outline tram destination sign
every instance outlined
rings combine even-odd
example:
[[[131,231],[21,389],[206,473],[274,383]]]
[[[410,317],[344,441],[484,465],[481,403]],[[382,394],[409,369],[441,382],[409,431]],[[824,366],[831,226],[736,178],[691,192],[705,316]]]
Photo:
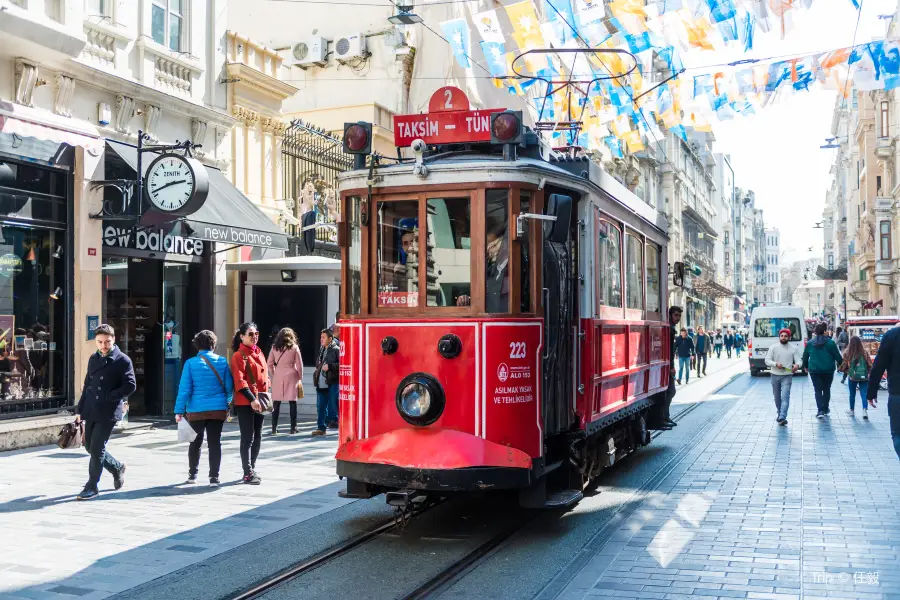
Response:
[[[491,138],[490,125],[490,115],[504,109],[487,109],[483,110],[470,110],[394,116],[394,128],[395,146],[400,147],[409,147],[415,139],[421,139],[428,145],[473,142],[489,142]]]

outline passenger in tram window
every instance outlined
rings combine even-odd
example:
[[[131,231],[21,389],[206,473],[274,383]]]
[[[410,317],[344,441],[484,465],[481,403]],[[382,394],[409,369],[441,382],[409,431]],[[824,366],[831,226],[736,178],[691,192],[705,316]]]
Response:
[[[504,313],[509,311],[509,273],[508,236],[506,219],[495,219],[487,222],[486,237],[486,280],[485,284],[486,302],[486,312],[491,313]]]

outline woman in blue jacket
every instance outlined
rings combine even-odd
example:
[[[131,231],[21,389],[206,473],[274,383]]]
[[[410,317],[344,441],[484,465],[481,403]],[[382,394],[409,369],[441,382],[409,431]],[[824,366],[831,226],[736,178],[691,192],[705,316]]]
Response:
[[[197,435],[189,447],[189,477],[186,484],[196,484],[201,450],[205,431],[207,436],[209,456],[209,481],[211,487],[217,487],[219,483],[219,471],[221,459],[221,433],[228,414],[229,402],[233,389],[233,383],[227,359],[214,353],[218,338],[213,331],[203,330],[194,336],[193,343],[199,354],[185,362],[179,386],[175,407],[176,421],[186,418]]]

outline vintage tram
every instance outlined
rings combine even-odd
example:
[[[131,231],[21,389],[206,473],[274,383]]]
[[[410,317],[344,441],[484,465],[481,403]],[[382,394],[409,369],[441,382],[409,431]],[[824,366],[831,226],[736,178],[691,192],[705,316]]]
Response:
[[[463,93],[455,88],[443,88],[428,114],[395,117],[395,143],[413,148],[415,158],[387,160],[370,155],[372,125],[357,123],[345,126],[344,149],[358,155],[357,168],[340,175],[342,276],[338,474],[348,482],[344,496],[366,498],[386,492],[390,504],[403,505],[424,494],[518,489],[521,504],[532,507],[574,503],[599,472],[649,442],[670,377],[670,330],[667,318],[667,228],[661,216],[587,158],[545,148],[514,111],[475,111],[443,98]]]

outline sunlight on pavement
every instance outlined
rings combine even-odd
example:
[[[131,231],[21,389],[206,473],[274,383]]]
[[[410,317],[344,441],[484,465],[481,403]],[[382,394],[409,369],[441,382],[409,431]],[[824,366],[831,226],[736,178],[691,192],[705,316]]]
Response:
[[[657,561],[661,567],[665,568],[681,553],[694,538],[697,533],[693,530],[698,528],[709,510],[711,503],[706,494],[690,494],[681,499],[676,509],[676,516],[691,526],[690,528],[683,525],[676,519],[671,519],[665,523],[648,546],[648,551]]]

